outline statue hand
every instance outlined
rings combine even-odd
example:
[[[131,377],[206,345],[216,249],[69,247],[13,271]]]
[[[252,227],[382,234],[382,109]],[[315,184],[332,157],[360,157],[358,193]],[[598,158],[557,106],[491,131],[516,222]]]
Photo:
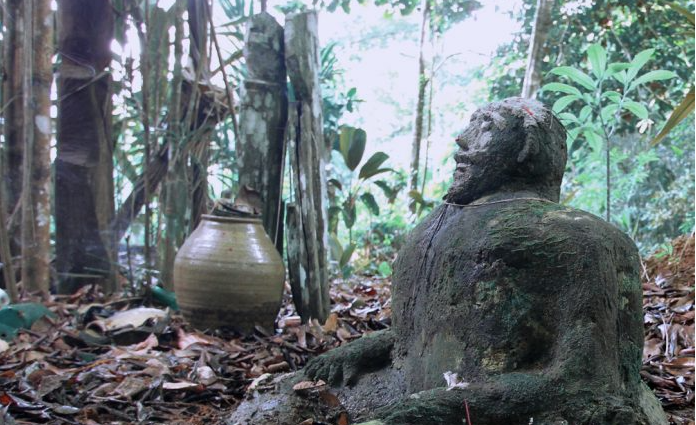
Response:
[[[391,351],[394,344],[394,336],[391,330],[383,330],[366,335],[350,343],[327,352],[309,361],[304,370],[305,374],[312,379],[321,379],[332,385],[339,385],[343,384],[352,385],[356,383],[359,376],[366,372],[378,369],[389,363]]]

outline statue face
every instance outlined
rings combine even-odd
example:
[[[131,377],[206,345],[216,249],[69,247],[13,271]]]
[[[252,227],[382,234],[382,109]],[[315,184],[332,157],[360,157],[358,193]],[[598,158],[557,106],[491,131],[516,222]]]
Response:
[[[473,114],[469,125],[456,140],[459,148],[455,155],[456,169],[454,175],[454,181],[448,192],[447,197],[452,202],[465,204],[494,191],[508,180],[507,171],[516,166],[514,161],[522,146],[523,140],[517,140],[519,125],[512,116],[505,117],[494,111],[482,109],[477,111]]]

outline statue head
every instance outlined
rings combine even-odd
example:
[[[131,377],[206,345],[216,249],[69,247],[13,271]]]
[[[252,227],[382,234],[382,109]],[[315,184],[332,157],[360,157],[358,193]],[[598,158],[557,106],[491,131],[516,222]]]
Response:
[[[466,204],[484,196],[503,192],[530,191],[541,197],[558,202],[560,193],[560,187],[567,159],[566,130],[549,109],[537,101],[523,98],[509,98],[502,101],[489,104],[475,111],[468,126],[456,139],[459,149],[455,155],[456,168],[453,183],[445,197],[447,201],[462,204]]]

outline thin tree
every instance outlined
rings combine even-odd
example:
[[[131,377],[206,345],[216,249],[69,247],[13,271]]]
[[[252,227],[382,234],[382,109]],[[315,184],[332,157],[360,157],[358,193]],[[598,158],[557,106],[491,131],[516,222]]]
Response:
[[[9,242],[13,253],[19,254],[19,221],[15,217],[20,205],[22,183],[23,151],[24,140],[22,136],[23,128],[23,107],[22,90],[24,74],[23,43],[24,37],[23,0],[5,0],[4,7],[3,58],[2,62],[3,74],[3,101],[2,105],[4,145],[3,154],[4,167],[3,174],[4,206],[8,215],[9,225],[11,238]]]
[[[424,0],[421,25],[419,47],[418,91],[416,105],[414,128],[414,134],[412,144],[412,148],[410,168],[411,173],[409,184],[409,191],[418,191],[418,179],[420,163],[420,155],[421,143],[423,135],[423,127],[426,89],[428,82],[426,74],[426,67],[424,55],[424,49],[426,37],[426,31],[430,18],[430,0]]]
[[[168,124],[169,152],[168,168],[165,180],[163,207],[163,213],[165,221],[165,231],[161,256],[160,271],[160,279],[166,289],[173,290],[173,281],[172,274],[176,251],[183,241],[185,229],[184,224],[184,218],[187,202],[186,178],[185,143],[183,131],[184,127],[181,122],[182,108],[181,102],[182,96],[183,72],[181,61],[183,54],[183,44],[184,34],[183,15],[186,10],[187,0],[177,0],[175,4],[175,25],[174,56],[175,60],[172,83],[170,94],[168,112],[170,119]]]
[[[22,261],[21,278],[25,291],[40,291],[47,296],[49,288],[50,268],[50,202],[49,198],[51,169],[50,164],[51,123],[50,116],[50,91],[52,80],[53,24],[50,0],[29,0],[24,3],[24,51],[33,53],[24,57],[24,130],[24,168],[22,190],[22,225],[21,229],[22,243]]]
[[[151,219],[152,215],[150,205],[150,194],[147,167],[149,166],[151,154],[150,131],[150,80],[151,76],[150,71],[149,49],[150,15],[150,2],[146,0],[144,11],[144,30],[141,34],[142,40],[141,54],[142,90],[142,121],[144,129],[144,168],[143,172],[144,180],[144,204],[145,202],[144,234],[145,282],[149,288],[151,285],[151,260],[152,256],[151,251]]]
[[[528,53],[526,70],[522,88],[521,96],[527,98],[534,98],[541,85],[541,71],[543,59],[545,52],[545,45],[551,24],[551,12],[554,4],[554,0],[537,0],[537,7],[533,24]]]

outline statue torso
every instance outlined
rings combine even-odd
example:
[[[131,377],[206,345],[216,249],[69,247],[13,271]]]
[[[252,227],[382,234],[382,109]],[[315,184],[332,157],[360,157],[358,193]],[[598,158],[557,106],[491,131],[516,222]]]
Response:
[[[591,215],[544,200],[513,200],[466,207],[444,205],[436,209],[416,228],[400,253],[395,268],[393,293],[394,331],[397,335],[396,362],[402,369],[410,389],[414,391],[445,385],[443,373],[447,371],[457,372],[462,379],[469,382],[481,381],[494,374],[534,370],[549,367],[557,352],[559,320],[572,328],[571,322],[593,312],[598,292],[617,290],[621,280],[631,280],[627,293],[632,305],[630,311],[640,308],[639,284],[631,256],[635,256],[635,249],[631,241],[612,226]],[[612,260],[604,266],[592,264],[594,256],[588,253],[599,254]],[[575,298],[579,298],[574,311],[561,311]],[[586,295],[578,294],[578,288],[595,285]],[[595,268],[603,278],[593,275]]]

